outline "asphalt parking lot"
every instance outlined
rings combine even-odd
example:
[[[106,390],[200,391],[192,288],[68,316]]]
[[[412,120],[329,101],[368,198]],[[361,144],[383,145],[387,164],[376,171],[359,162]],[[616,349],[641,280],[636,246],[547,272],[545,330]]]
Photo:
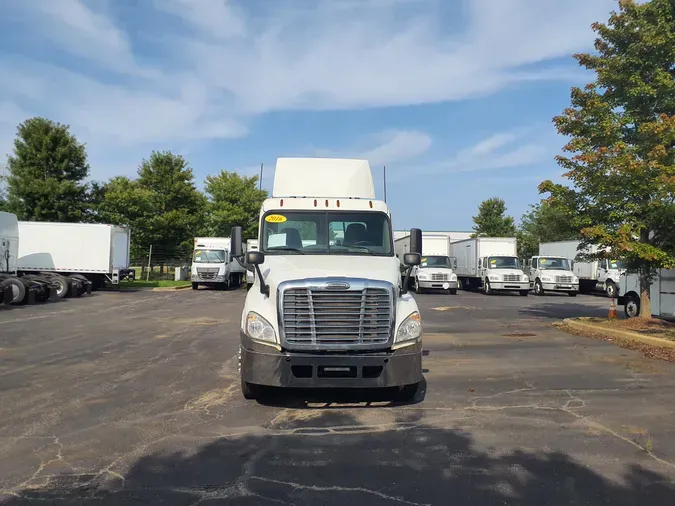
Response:
[[[183,504],[460,505],[508,504],[529,505],[609,504],[616,505],[675,505],[675,366],[599,341],[569,335],[554,328],[551,323],[568,316],[606,315],[609,300],[599,297],[538,297],[428,294],[417,296],[424,322],[426,392],[418,403],[396,404],[377,392],[364,392],[356,396],[342,392],[272,394],[260,403],[241,398],[237,370],[238,327],[245,292],[185,291],[98,292],[88,297],[29,307],[0,308],[0,504]]]

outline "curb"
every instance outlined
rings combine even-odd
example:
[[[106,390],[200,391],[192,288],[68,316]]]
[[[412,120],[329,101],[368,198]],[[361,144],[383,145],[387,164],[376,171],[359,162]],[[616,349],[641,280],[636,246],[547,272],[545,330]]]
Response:
[[[166,291],[179,290],[191,288],[191,285],[183,285],[185,286],[180,286],[160,287],[156,287],[152,288],[152,291]]]
[[[594,333],[610,339],[621,338],[626,340],[639,342],[644,344],[661,347],[675,348],[675,341],[651,336],[647,336],[639,333],[615,329],[609,329],[605,327],[568,318],[563,320],[563,324],[575,330],[586,331]]]

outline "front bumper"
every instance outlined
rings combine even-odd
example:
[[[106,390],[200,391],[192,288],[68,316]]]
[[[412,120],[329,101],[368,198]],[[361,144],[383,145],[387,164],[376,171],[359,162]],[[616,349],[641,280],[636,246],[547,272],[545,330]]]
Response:
[[[252,341],[241,331],[241,374],[243,381],[254,384],[278,387],[319,388],[369,388],[402,386],[414,384],[422,381],[422,342],[393,351],[354,354],[342,353],[320,354],[279,351],[269,346],[261,345]]]
[[[579,284],[567,283],[542,283],[542,286],[545,291],[551,291],[572,292],[579,292]]]
[[[418,278],[418,284],[421,288],[428,289],[458,289],[458,283],[456,279],[448,281],[440,281],[424,280]],[[445,284],[448,284],[447,288],[444,287]]]
[[[522,282],[494,281],[490,280],[490,285],[493,290],[514,290],[518,291],[525,290],[529,290],[530,288],[529,282]]]
[[[200,278],[199,275],[193,274],[191,274],[191,282],[193,282],[205,284],[214,283],[212,284],[221,283],[225,283],[226,281],[226,276],[222,275],[223,276],[216,276],[215,278],[205,279]]]

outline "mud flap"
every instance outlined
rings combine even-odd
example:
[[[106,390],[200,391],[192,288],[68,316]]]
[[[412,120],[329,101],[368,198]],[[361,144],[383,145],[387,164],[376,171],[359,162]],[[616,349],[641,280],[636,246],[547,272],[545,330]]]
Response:
[[[57,292],[57,288],[55,287],[50,287],[49,292],[49,300],[55,302],[59,300],[59,298]]]
[[[32,287],[28,288],[27,293],[25,297],[25,303],[28,304],[35,304],[36,302],[37,295],[37,291],[35,288]]]

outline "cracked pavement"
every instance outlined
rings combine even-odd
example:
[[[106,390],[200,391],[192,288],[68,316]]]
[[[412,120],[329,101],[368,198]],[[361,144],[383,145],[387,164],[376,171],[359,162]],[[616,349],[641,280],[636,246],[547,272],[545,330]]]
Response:
[[[169,504],[173,505],[222,504],[457,504],[556,504],[675,505],[675,365],[643,358],[639,353],[559,331],[550,324],[566,316],[606,315],[608,300],[600,297],[538,297],[426,294],[417,297],[425,323],[424,396],[411,404],[391,403],[386,392],[271,392],[261,403],[243,400],[239,392],[237,369],[238,326],[245,291],[99,292],[92,296],[30,307],[0,308],[0,504]]]

